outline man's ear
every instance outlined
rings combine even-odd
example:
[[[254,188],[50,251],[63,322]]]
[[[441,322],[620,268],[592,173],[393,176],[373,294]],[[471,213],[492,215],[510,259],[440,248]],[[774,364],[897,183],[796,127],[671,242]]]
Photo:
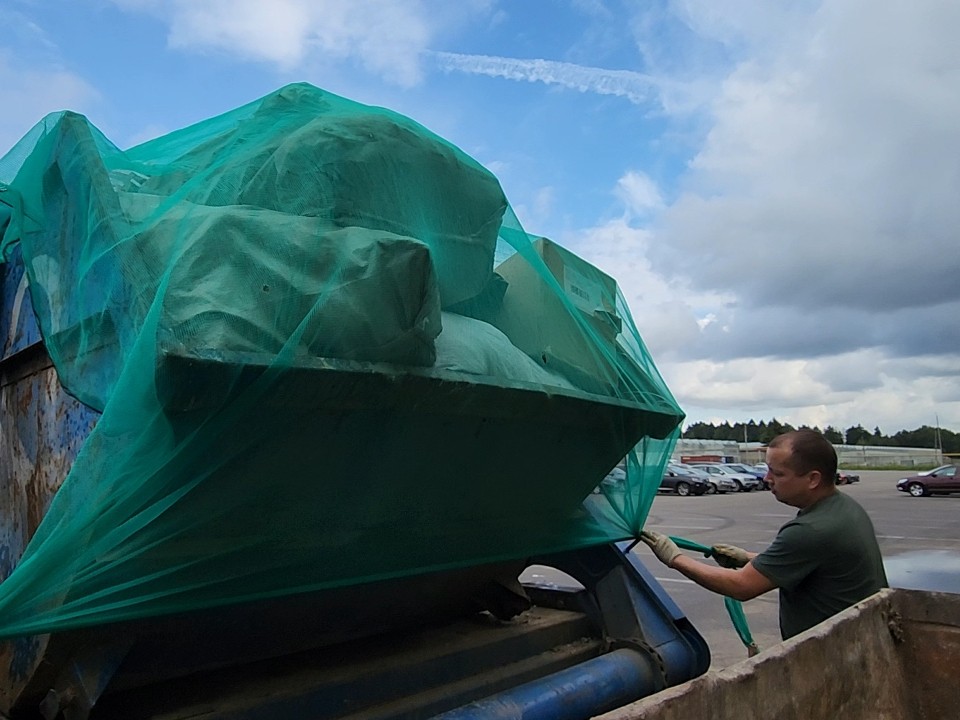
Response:
[[[818,470],[813,470],[810,474],[809,487],[811,490],[823,485],[823,481],[824,479],[822,473]]]

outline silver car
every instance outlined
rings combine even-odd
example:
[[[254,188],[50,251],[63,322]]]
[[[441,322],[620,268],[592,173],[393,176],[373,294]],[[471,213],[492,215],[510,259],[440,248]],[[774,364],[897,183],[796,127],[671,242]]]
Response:
[[[705,480],[710,484],[706,494],[724,493],[727,492],[736,492],[740,489],[737,484],[733,479],[718,475],[713,475],[707,472],[702,469],[689,464],[679,463],[672,463],[668,465],[668,469],[672,469],[676,472],[691,475]]]
[[[732,480],[737,486],[739,491],[744,492],[760,489],[764,487],[763,482],[755,476],[736,472],[722,464],[716,463],[695,463],[694,467],[701,469],[713,476],[718,477],[726,477]]]

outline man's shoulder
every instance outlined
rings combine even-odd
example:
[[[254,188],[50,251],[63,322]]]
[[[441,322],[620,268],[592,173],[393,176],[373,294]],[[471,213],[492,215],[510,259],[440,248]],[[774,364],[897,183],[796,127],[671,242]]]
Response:
[[[798,517],[801,517],[817,514],[848,513],[861,513],[865,512],[861,505],[854,499],[838,489],[828,495],[822,498],[805,512]]]
[[[844,527],[848,523],[855,522],[862,517],[866,517],[866,513],[858,502],[838,491],[823,498],[786,524],[783,529],[795,535],[801,535],[808,531],[812,531],[817,533]]]

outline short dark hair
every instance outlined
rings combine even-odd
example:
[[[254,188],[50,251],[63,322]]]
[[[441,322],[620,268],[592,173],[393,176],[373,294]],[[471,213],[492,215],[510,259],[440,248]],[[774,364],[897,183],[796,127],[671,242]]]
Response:
[[[801,475],[806,474],[815,470],[820,472],[824,482],[832,484],[836,481],[838,464],[836,451],[831,443],[819,432],[809,429],[802,429],[785,433],[776,437],[769,443],[768,447],[788,447],[790,451],[788,464],[793,471]]]

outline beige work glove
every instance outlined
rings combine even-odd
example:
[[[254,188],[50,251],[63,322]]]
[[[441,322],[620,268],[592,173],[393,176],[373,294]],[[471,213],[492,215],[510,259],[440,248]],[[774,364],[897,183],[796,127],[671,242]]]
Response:
[[[747,553],[744,549],[735,546],[724,544],[717,544],[712,546],[713,558],[719,565],[725,568],[736,569],[740,568],[746,565],[750,559]]]
[[[682,554],[678,546],[671,540],[669,536],[654,532],[645,530],[641,532],[641,540],[651,548],[656,556],[662,562],[670,568],[677,557]]]

